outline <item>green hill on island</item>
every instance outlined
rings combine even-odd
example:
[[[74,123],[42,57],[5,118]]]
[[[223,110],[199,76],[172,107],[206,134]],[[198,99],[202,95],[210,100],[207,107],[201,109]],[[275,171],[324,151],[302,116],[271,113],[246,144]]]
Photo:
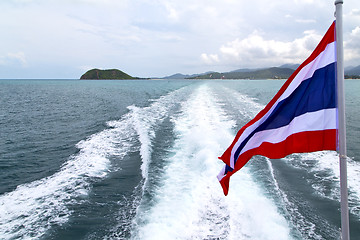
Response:
[[[121,80],[134,79],[139,79],[135,77],[133,77],[117,69],[99,70],[101,69],[93,69],[86,72],[86,73],[82,75],[80,79],[97,80],[103,80],[107,79],[112,80],[117,79]]]

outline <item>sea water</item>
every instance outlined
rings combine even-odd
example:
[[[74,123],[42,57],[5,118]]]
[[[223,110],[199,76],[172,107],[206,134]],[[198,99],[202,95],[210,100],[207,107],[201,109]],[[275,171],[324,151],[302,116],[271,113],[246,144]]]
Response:
[[[72,80],[0,80],[0,239],[339,239],[340,233],[339,175],[338,158],[336,152],[329,151],[301,154],[293,154],[282,159],[272,160],[257,155],[240,171],[231,178],[229,196],[224,197],[216,176],[224,164],[217,159],[230,144],[237,130],[253,117],[267,104],[284,82],[271,80],[221,80],[215,81],[173,80],[86,81]],[[360,149],[359,104],[360,80],[345,80],[346,102],[350,228],[352,239],[360,238]]]

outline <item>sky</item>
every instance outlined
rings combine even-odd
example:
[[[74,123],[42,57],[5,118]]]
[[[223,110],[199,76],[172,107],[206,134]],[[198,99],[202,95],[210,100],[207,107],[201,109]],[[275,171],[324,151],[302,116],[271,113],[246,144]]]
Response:
[[[177,73],[192,74],[210,71],[226,72],[242,68],[258,68],[278,66],[289,63],[300,63],[306,59],[334,20],[334,0],[205,0],[27,0],[1,0],[0,5],[1,12],[0,17],[0,79],[22,78],[78,79],[84,73],[92,68],[107,69],[117,68],[135,77],[163,77]],[[360,66],[360,0],[344,0],[343,8],[344,36],[344,52],[345,66]]]

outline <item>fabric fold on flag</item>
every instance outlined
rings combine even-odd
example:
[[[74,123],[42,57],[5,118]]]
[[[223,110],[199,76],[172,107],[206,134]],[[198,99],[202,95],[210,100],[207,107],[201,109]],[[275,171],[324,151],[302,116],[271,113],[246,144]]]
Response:
[[[281,88],[271,101],[255,117],[239,130],[231,144],[219,159],[220,159],[226,164],[217,176],[223,189],[225,195],[228,195],[230,176],[240,169],[255,155],[261,155],[273,159],[282,158],[290,154],[326,150],[336,150],[337,146],[337,113],[336,90],[336,52],[335,29],[335,22],[334,21],[323,38],[308,59],[305,60],[294,72]]]

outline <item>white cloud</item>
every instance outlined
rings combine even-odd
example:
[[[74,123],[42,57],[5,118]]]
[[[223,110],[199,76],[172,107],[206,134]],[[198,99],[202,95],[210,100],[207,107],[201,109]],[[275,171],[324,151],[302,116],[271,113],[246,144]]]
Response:
[[[351,10],[349,15],[352,16],[360,17],[360,9],[353,9]]]
[[[354,29],[353,29],[350,35],[351,37],[351,41],[353,41],[353,43],[352,47],[356,47],[356,48],[360,47],[360,26],[358,26]]]
[[[7,66],[18,65],[16,66],[26,67],[27,65],[27,61],[24,53],[20,51],[19,52],[11,53],[9,53],[4,56],[0,56],[0,65]]]
[[[360,27],[358,26],[354,29],[353,29],[347,41],[344,41],[344,58],[345,62],[349,62],[352,64],[358,65],[360,62]]]
[[[212,65],[212,64],[217,63],[219,62],[219,58],[217,54],[207,54],[203,53],[202,55],[201,53],[201,60],[207,64]]]
[[[312,24],[318,22],[314,19],[308,18],[296,18],[293,16],[289,14],[286,14],[284,17],[289,20],[292,21],[296,22],[294,23],[307,24]]]
[[[254,31],[251,35],[243,39],[236,39],[221,46],[218,54],[202,54],[201,59],[207,64],[214,64],[223,63],[224,65],[229,64],[247,67],[266,66],[275,66],[287,63],[300,63],[307,58],[313,49],[322,37],[313,31],[305,31],[303,37],[295,39],[289,42],[269,39],[270,40],[265,39],[258,31]]]
[[[297,4],[311,4],[315,2],[314,0],[295,0],[294,2]]]
[[[170,2],[166,1],[167,2],[164,2],[165,7],[168,13],[167,15],[169,19],[175,21],[179,21],[180,15],[179,17],[179,13],[173,6]]]
[[[299,23],[316,23],[316,20],[312,19],[296,19],[295,21]]]

